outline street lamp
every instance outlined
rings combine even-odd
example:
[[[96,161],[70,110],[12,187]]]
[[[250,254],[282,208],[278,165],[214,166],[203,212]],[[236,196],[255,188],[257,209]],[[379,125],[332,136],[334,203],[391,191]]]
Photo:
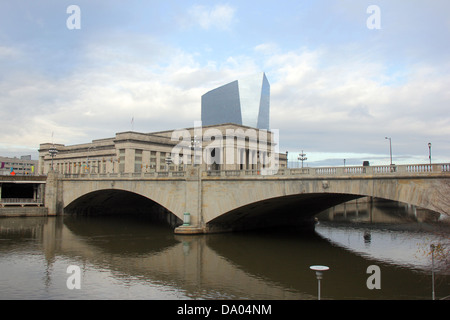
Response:
[[[385,137],[385,139],[388,139],[390,144],[390,165],[392,165],[392,145],[391,138],[389,137]]]
[[[54,171],[53,164],[53,160],[54,156],[58,153],[58,150],[54,147],[53,147],[49,149],[49,152],[51,156],[51,170]]]
[[[169,171],[169,167],[172,162],[172,159],[169,157],[168,156],[165,160],[165,161],[167,165],[167,171]]]
[[[429,160],[431,166],[431,143],[428,143],[429,153]]]
[[[288,151],[286,151],[286,168],[288,168],[288,161],[289,163],[288,156]]]
[[[301,161],[302,165],[302,169],[303,167],[303,161],[307,160],[306,154],[303,152],[303,149],[302,151],[299,155],[298,160]]]
[[[191,149],[193,152],[193,165],[194,167],[199,165],[201,163],[197,163],[197,154],[200,153],[200,159],[201,157],[201,150],[202,146],[201,142],[203,142],[196,136],[194,136],[191,140],[191,146],[190,144]]]
[[[314,266],[310,266],[310,269],[316,272],[316,276],[318,281],[318,300],[321,300],[321,289],[320,282],[322,278],[323,274],[323,272],[329,270],[329,267],[325,266],[317,265],[312,265]]]

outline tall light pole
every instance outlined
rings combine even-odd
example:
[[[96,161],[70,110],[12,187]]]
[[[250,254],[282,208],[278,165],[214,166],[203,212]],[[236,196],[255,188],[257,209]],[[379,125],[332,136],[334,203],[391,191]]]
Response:
[[[51,171],[54,171],[53,164],[53,160],[54,156],[58,153],[58,151],[53,145],[53,147],[49,149],[49,152],[51,156]]]
[[[390,165],[392,165],[392,144],[391,139],[390,137],[386,137],[384,138],[389,140],[390,148]]]
[[[306,159],[307,160],[306,154],[303,152],[303,149],[302,151],[299,155],[298,160],[301,161],[302,165],[301,167],[303,168],[303,163]]]
[[[200,163],[197,163],[197,157],[198,149],[200,152],[200,156],[201,158],[202,145],[202,141],[196,136],[194,136],[191,140],[191,145],[190,143],[191,150],[193,153],[192,159],[193,159],[192,163],[194,167],[200,165]]]
[[[286,164],[286,168],[288,168],[288,151],[286,151],[286,162],[287,160]]]
[[[167,165],[167,170],[168,172],[170,168],[169,167],[171,163],[172,165],[172,161],[173,162],[171,157],[169,155],[165,160],[165,161]]]
[[[318,300],[321,300],[321,284],[320,284],[323,274],[323,272],[329,270],[329,268],[328,266],[314,265],[315,266],[310,266],[310,269],[314,271],[315,271],[317,280],[318,280]]]
[[[429,153],[429,158],[430,166],[432,162],[431,159],[431,143],[428,143]]]

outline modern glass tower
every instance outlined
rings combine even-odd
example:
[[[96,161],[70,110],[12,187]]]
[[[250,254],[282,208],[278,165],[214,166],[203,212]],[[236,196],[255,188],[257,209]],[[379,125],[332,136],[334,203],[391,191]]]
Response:
[[[208,92],[202,96],[202,125],[214,125],[226,123],[233,123],[261,129],[265,129],[269,130],[270,106],[270,85],[264,72],[239,80],[237,80]]]

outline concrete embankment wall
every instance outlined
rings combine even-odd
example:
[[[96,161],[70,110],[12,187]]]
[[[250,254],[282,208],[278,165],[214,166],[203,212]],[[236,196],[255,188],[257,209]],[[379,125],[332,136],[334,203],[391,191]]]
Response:
[[[16,217],[47,216],[48,214],[48,209],[44,207],[6,207],[4,208],[0,208],[0,217]]]

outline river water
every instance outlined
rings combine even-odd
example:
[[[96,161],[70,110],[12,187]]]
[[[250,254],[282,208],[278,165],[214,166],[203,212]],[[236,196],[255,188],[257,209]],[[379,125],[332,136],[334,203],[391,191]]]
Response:
[[[169,227],[133,217],[37,217],[0,219],[0,299],[154,299],[158,300],[203,299],[304,300],[317,298],[317,282],[314,272],[308,268],[312,265],[327,265],[330,269],[324,273],[321,283],[321,299],[432,299],[432,260],[429,254],[430,244],[448,244],[448,224],[437,222],[438,217],[407,207],[389,203],[360,202],[340,206],[318,215],[319,221],[313,233],[304,233],[299,230],[284,230],[190,236],[176,236]],[[448,250],[434,254],[434,288],[436,300],[450,295],[450,274],[448,270]],[[367,272],[370,265],[379,267],[379,273]],[[368,282],[380,284],[380,288],[368,289]],[[79,289],[70,286],[77,282]],[[447,253],[446,262],[441,253]],[[70,265],[78,269],[74,272]]]

